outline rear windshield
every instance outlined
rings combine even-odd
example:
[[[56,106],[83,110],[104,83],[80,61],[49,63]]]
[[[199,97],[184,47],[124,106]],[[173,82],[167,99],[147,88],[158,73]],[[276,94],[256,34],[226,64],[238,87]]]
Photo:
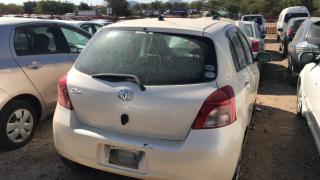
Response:
[[[287,23],[290,19],[298,17],[308,17],[309,16],[308,13],[288,13],[290,14],[286,14],[285,17],[284,22]]]
[[[262,17],[260,16],[244,16],[243,19],[243,21],[253,21],[260,25],[262,25]]]
[[[315,23],[311,26],[308,37],[308,42],[312,44],[320,45],[320,22],[316,22],[318,23]]]
[[[248,37],[254,37],[254,34],[253,29],[251,24],[245,24],[245,31],[247,32],[245,32]]]
[[[194,36],[185,36],[181,35],[139,31],[124,31],[114,30],[112,31],[102,32],[97,35],[87,48],[83,51],[75,64],[75,68],[84,73],[91,75],[104,73],[125,74],[136,75],[145,85],[165,85],[198,83],[211,81],[216,78],[217,71],[216,64],[216,59],[213,42],[207,38]]]
[[[297,31],[302,23],[303,23],[304,19],[300,19],[302,20],[297,20],[291,23],[290,22],[289,28],[294,30]]]

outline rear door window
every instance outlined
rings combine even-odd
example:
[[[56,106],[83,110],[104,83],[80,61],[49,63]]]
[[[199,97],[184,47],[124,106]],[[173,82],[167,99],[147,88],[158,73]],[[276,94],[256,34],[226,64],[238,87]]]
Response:
[[[237,34],[238,33],[233,33],[229,35],[230,39],[236,53],[239,64],[240,69],[244,68],[245,67],[247,63],[246,62],[246,55],[242,46],[239,38]]]
[[[15,51],[18,56],[32,55],[47,54],[51,54],[62,53],[63,49],[59,42],[56,29],[52,26],[37,26],[33,27],[27,26],[25,27],[19,27],[15,30],[14,43],[14,47]]]
[[[251,50],[247,40],[245,36],[239,31],[238,34],[240,38],[241,43],[246,56],[246,63],[249,64],[253,62],[252,57]]]
[[[61,26],[61,30],[67,42],[69,50],[72,53],[80,53],[85,46],[88,41],[89,41],[90,37],[83,34],[74,30],[68,28],[62,27]]]
[[[168,34],[152,32],[128,31],[112,30],[114,31],[100,32],[85,51],[78,59],[75,66],[79,71],[90,75],[104,73],[125,74],[136,75],[145,85],[164,85],[183,84],[207,82],[215,79],[217,71],[214,45],[212,41],[207,38],[191,36],[186,36],[175,34]]]

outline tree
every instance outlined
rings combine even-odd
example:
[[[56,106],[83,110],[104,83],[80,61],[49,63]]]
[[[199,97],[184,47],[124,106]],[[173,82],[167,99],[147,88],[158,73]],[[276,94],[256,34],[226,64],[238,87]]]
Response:
[[[35,1],[28,1],[23,3],[23,8],[25,13],[29,14],[29,16],[30,18],[30,14],[33,14],[34,13],[37,6],[37,2]]]
[[[128,0],[105,0],[112,9],[112,11],[113,15],[120,16],[127,16],[129,15],[129,11],[128,9],[129,5],[127,1]]]
[[[21,14],[25,11],[23,11],[23,7],[15,4],[9,4],[5,6],[5,9],[6,13],[11,14]]]
[[[189,6],[190,6],[191,9],[194,9],[201,10],[202,7],[203,9],[204,5],[204,1],[203,0],[200,0],[196,1],[192,1]]]
[[[80,2],[80,5],[78,6],[78,10],[91,10],[91,9],[88,4],[84,2]]]
[[[58,6],[60,6],[58,13],[58,14],[62,14],[71,13],[75,11],[75,5],[72,3],[65,1],[67,2],[58,3]]]

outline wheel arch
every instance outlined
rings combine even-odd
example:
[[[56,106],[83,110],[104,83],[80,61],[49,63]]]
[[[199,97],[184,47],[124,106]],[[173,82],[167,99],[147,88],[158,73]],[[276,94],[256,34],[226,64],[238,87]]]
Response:
[[[17,95],[11,98],[3,107],[3,108],[5,107],[11,102],[15,100],[20,100],[24,101],[28,103],[33,107],[34,107],[37,117],[38,120],[40,120],[42,115],[42,112],[43,108],[39,99],[35,96],[31,94],[19,94],[21,95]]]

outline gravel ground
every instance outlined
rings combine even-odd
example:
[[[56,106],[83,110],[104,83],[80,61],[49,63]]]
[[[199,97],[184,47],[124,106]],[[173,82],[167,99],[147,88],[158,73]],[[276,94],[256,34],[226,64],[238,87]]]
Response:
[[[286,69],[287,61],[282,60],[277,52],[278,44],[273,43],[269,43],[266,48],[275,54],[275,61],[264,66],[263,75],[256,106],[260,109],[255,111],[254,118],[248,133],[246,144],[244,148],[242,166],[242,179],[248,180],[265,179],[320,179],[320,159],[314,142],[306,121],[295,116],[296,100],[296,89],[286,83]],[[71,171],[62,164],[54,148],[52,137],[52,121],[50,117],[48,120],[41,122],[34,137],[32,142],[20,149],[8,152],[0,149],[0,180],[12,180],[39,179],[43,180],[50,179],[73,179],[77,180],[88,179],[100,179],[119,180],[132,179],[125,177],[111,174],[87,168],[80,171]]]

